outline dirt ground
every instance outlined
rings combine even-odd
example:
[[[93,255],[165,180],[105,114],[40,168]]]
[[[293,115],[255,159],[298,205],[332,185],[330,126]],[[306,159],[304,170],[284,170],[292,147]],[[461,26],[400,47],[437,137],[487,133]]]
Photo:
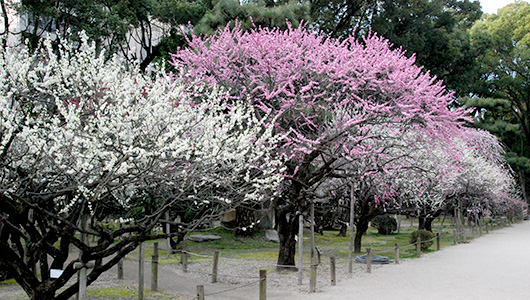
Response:
[[[329,267],[325,262],[318,270],[317,292],[311,294],[307,292],[309,285],[308,270],[304,270],[303,285],[298,285],[297,273],[270,273],[267,278],[267,299],[309,300],[344,299],[468,299],[530,299],[530,222],[526,221],[492,232],[474,240],[470,243],[446,248],[440,251],[427,254],[418,259],[405,260],[398,265],[392,264],[374,266],[371,274],[365,273],[365,265],[355,264],[353,274],[347,273],[347,261],[337,261],[337,286],[330,286]],[[204,285],[206,299],[232,300],[258,299],[258,269],[273,270],[274,261],[256,260],[237,260],[221,259],[219,267],[219,283],[210,283],[210,264],[190,264],[188,273],[184,273],[179,264],[159,266],[159,293],[146,292],[146,299],[196,299],[196,285]],[[136,290],[138,267],[135,259],[128,259],[125,265],[125,280],[116,280],[116,270],[112,269],[94,284],[97,288],[116,288]],[[24,292],[15,285],[0,285],[0,299],[5,300],[26,299]],[[113,299],[124,300],[135,299],[135,297],[117,297],[89,296],[88,299],[102,300]],[[150,276],[146,275],[145,287],[150,288]],[[148,275],[151,266],[147,261],[145,269]]]

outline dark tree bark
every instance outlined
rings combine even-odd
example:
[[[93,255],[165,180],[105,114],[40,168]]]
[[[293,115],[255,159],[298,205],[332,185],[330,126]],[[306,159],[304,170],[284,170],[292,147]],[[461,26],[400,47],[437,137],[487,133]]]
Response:
[[[236,208],[236,223],[237,225],[235,231],[235,237],[252,237],[255,231],[254,227],[249,227],[255,221],[254,214],[252,209],[242,204]]]
[[[342,225],[341,226],[339,232],[337,235],[339,237],[346,237],[347,230],[347,226],[344,224]]]
[[[356,226],[356,231],[354,241],[354,253],[359,253],[361,252],[362,240],[362,236],[366,233],[369,226],[369,222],[371,218],[360,218],[357,223]]]
[[[418,226],[418,230],[426,230],[432,232],[433,232],[432,227],[432,222],[442,213],[442,209],[437,211],[431,214],[425,215],[421,215],[421,213],[418,217],[419,221]]]
[[[426,230],[432,232],[432,221],[435,219],[431,217],[425,217],[419,216],[419,219],[418,230]]]
[[[280,244],[277,265],[277,270],[297,270],[295,266],[296,243],[295,236],[298,232],[298,220],[297,215],[292,213],[286,208],[277,210],[277,217],[278,233]]]

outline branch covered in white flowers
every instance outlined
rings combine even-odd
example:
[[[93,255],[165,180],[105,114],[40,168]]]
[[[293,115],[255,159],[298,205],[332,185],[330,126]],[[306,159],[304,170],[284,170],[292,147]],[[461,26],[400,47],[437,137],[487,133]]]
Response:
[[[140,73],[138,68],[126,69],[119,59],[104,61],[104,55],[97,55],[94,46],[84,39],[79,45],[66,44],[56,52],[48,40],[38,53],[32,54],[23,49],[8,49],[0,56],[0,207],[0,253],[0,266],[7,269],[32,299],[43,298],[67,299],[75,293],[77,287],[73,285],[54,295],[74,275],[73,262],[68,260],[68,248],[71,243],[83,251],[82,261],[96,260],[96,264],[88,276],[89,284],[144,240],[159,237],[150,233],[165,211],[177,207],[186,207],[200,211],[199,221],[242,202],[269,200],[274,194],[281,179],[278,170],[283,163],[281,157],[274,156],[272,151],[282,139],[256,117],[252,107],[241,101],[227,101],[225,92],[215,87],[206,87],[198,82],[183,85],[181,78],[172,78],[161,69],[147,75]],[[134,215],[134,220],[118,229],[104,223],[105,217],[116,211],[124,212],[145,203],[142,213]],[[97,245],[91,246],[75,236],[78,231],[98,236]],[[50,268],[64,269],[63,275],[55,281],[48,278]],[[80,220],[83,215],[90,215],[89,228],[81,228]],[[35,277],[31,268],[40,263],[42,278]],[[47,254],[54,259],[48,265]]]

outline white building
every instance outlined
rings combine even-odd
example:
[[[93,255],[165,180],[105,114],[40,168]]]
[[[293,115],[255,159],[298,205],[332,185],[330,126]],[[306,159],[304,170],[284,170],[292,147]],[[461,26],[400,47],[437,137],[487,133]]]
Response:
[[[7,37],[8,45],[14,46],[21,42],[22,32],[33,32],[38,36],[50,36],[54,38],[58,29],[53,19],[44,19],[40,18],[36,29],[34,26],[33,18],[27,13],[18,13],[23,0],[1,0],[5,5],[5,12],[3,8],[0,17],[0,35]],[[163,38],[169,34],[170,26],[159,22],[155,20],[151,20],[143,30],[131,27],[127,35],[127,43],[128,47],[120,55],[126,56],[130,60],[135,60],[142,62],[152,50]],[[109,45],[113,41],[107,40],[102,43]],[[6,32],[6,22],[8,30]]]

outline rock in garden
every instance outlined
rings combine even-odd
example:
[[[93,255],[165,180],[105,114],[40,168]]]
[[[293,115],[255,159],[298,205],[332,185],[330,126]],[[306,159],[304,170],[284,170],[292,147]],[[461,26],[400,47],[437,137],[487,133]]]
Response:
[[[267,239],[267,240],[279,243],[279,239],[278,234],[276,230],[267,230],[265,231],[265,235]]]
[[[193,235],[188,238],[190,241],[197,242],[204,242],[216,240],[221,239],[221,236],[213,235]]]
[[[371,255],[372,263],[373,264],[387,264],[390,262],[388,257],[384,256],[375,255]],[[367,256],[366,254],[364,255],[360,255],[355,258],[357,262],[363,263],[367,263]]]

